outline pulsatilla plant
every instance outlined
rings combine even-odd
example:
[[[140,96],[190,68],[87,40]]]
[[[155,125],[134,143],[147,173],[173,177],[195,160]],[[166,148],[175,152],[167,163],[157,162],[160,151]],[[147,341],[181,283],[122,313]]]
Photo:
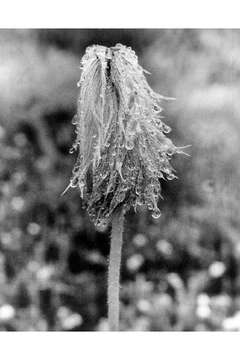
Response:
[[[138,59],[133,50],[120,44],[110,48],[96,45],[88,47],[81,61],[81,77],[78,84],[80,89],[78,103],[78,110],[73,122],[76,127],[77,136],[71,151],[78,150],[77,160],[69,187],[78,187],[83,204],[95,226],[104,226],[112,222],[112,232],[109,269],[108,297],[109,307],[109,322],[111,330],[118,330],[118,303],[119,273],[124,214],[132,205],[136,210],[138,206],[144,205],[151,211],[154,218],[158,218],[161,214],[158,205],[158,200],[161,195],[161,179],[171,180],[177,177],[170,163],[171,157],[176,153],[181,153],[182,149],[175,146],[166,135],[171,129],[162,121],[161,110],[161,104],[164,97],[154,92],[147,83],[144,73],[146,72],[138,63]]]

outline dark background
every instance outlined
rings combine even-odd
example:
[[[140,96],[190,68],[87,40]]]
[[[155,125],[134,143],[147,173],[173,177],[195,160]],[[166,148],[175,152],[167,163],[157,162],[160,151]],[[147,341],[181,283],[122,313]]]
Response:
[[[239,178],[240,172],[240,112],[239,93],[240,71],[240,30],[230,30],[78,29],[74,30],[54,29],[50,30],[0,30],[0,271],[0,329],[12,331],[27,330],[106,330],[106,296],[107,262],[109,250],[109,232],[97,232],[82,209],[79,193],[74,189],[61,196],[70,179],[76,155],[70,155],[69,150],[75,137],[72,119],[75,113],[78,91],[76,84],[80,76],[79,64],[86,47],[93,44],[112,46],[119,42],[133,48],[138,55],[140,64],[151,73],[148,80],[153,89],[177,100],[164,103],[165,122],[172,127],[171,139],[179,146],[192,144],[188,151],[191,157],[175,156],[173,163],[179,175],[179,180],[162,183],[164,200],[159,203],[163,215],[157,221],[144,209],[128,213],[125,223],[121,295],[121,330],[240,330],[240,278],[239,274],[240,242]]]

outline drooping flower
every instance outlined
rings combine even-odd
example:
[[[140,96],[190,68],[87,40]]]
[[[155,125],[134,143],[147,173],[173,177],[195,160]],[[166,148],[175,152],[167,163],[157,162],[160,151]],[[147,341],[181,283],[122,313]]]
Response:
[[[164,97],[154,92],[148,84],[144,74],[145,70],[138,64],[138,59],[133,50],[120,44],[110,48],[95,45],[88,48],[81,61],[82,69],[81,77],[78,84],[80,89],[78,103],[78,110],[73,122],[76,127],[77,136],[71,152],[78,149],[78,156],[69,187],[78,187],[84,205],[88,212],[90,217],[96,225],[105,225],[110,221],[114,211],[120,206],[127,211],[132,205],[136,210],[137,206],[145,205],[152,211],[152,215],[155,219],[161,215],[157,203],[161,193],[160,179],[166,179],[171,180],[177,177],[169,161],[174,154],[182,152],[181,148],[177,148],[165,134],[169,133],[171,129],[162,121],[161,112],[161,103]]]

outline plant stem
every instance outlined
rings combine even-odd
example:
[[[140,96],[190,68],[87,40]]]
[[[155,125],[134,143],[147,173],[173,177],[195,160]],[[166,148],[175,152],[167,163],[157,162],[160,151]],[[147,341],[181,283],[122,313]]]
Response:
[[[119,331],[119,287],[121,258],[122,242],[124,215],[122,209],[121,209],[113,214],[112,224],[111,239],[110,256],[109,260],[108,281],[108,311],[109,331]]]

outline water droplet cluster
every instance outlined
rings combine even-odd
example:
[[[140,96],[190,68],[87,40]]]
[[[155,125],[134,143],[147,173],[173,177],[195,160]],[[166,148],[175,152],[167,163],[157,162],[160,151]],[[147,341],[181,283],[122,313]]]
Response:
[[[113,212],[120,204],[127,211],[132,205],[136,210],[138,206],[145,206],[152,211],[153,218],[158,218],[161,214],[157,204],[161,193],[160,179],[173,180],[176,176],[170,162],[171,157],[176,153],[182,152],[180,148],[177,148],[167,136],[171,129],[162,121],[160,104],[164,97],[156,93],[149,87],[144,74],[145,70],[139,65],[135,52],[130,48],[118,44],[111,48],[95,45],[88,48],[81,62],[82,73],[78,85],[80,89],[78,103],[78,110],[73,122],[76,127],[76,140],[70,152],[78,150],[78,156],[69,187],[78,187],[85,207],[96,225],[106,225],[111,218]]]

